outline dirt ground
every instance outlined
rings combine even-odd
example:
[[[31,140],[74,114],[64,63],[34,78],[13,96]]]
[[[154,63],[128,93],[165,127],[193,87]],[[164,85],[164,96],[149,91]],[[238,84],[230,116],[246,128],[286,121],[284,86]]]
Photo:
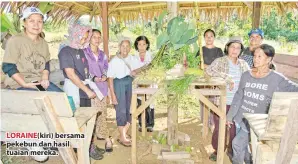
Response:
[[[191,153],[191,157],[195,162],[195,164],[211,164],[216,163],[208,160],[208,153],[212,153],[210,142],[211,144],[211,135],[210,131],[206,141],[202,140],[201,133],[202,125],[200,121],[196,118],[182,119],[180,111],[179,113],[179,131],[183,132],[189,135],[191,139],[190,146],[194,148]],[[108,108],[108,124],[110,135],[114,137],[115,140],[114,145],[114,151],[111,153],[105,153],[103,159],[98,161],[91,160],[91,164],[131,164],[131,148],[120,145],[116,140],[118,133],[116,129],[115,110],[112,108]],[[137,156],[138,158],[148,151],[150,143],[150,138],[156,133],[161,130],[166,130],[167,126],[167,109],[163,107],[159,108],[156,108],[155,117],[155,125],[153,133],[147,133],[145,138],[141,137],[141,133],[137,131]],[[171,164],[176,162],[165,162],[157,159],[157,155],[153,155],[150,150],[150,153],[144,156],[138,160],[138,164],[165,164],[163,163]],[[11,164],[39,164],[35,161],[28,157],[14,157]],[[62,164],[64,163],[61,157],[60,156],[56,157],[50,157],[46,164]],[[104,141],[94,141],[99,147],[104,148]],[[229,158],[225,155],[224,164],[230,164]],[[207,149],[204,147],[208,147]],[[4,146],[1,147],[4,148]]]

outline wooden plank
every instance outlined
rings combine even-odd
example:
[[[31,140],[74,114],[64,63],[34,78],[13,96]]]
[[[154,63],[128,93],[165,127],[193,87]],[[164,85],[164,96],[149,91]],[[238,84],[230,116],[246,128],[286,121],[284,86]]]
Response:
[[[222,78],[213,77],[211,78],[208,80],[207,80],[204,78],[198,78],[194,80],[193,81],[190,85],[205,86],[225,86],[226,84]]]
[[[278,164],[285,164],[290,163],[296,145],[298,140],[298,119],[297,121],[298,115],[298,99],[294,100],[292,100],[291,103],[287,121],[281,140],[280,147],[276,156],[276,160],[275,163]]]
[[[208,106],[206,106],[202,103],[199,105],[203,105],[202,111],[203,110],[204,110],[203,115],[203,127],[202,136],[203,140],[206,140],[208,135],[208,125],[209,115],[209,111],[207,107]]]
[[[85,163],[86,161],[86,159],[84,153],[85,153],[84,151],[84,147],[85,141],[86,139],[82,140],[80,140],[78,149],[77,150],[78,164],[81,163]],[[80,129],[81,133],[82,133],[86,134],[87,130],[87,124],[85,124],[81,126]],[[88,153],[89,155],[89,150]],[[88,164],[90,163],[89,161]]]
[[[134,113],[130,112],[132,113],[132,117],[136,117],[144,111],[142,110],[145,110],[153,101],[157,96],[164,92],[164,89],[159,89],[157,92],[146,101],[138,108],[137,109]]]
[[[135,88],[134,90],[133,88],[133,93],[136,94],[145,94],[152,95],[156,93],[159,89],[155,88]]]
[[[243,115],[247,120],[251,121],[256,120],[260,120],[267,119],[268,118],[268,114],[257,114],[247,113],[243,113]]]
[[[173,100],[175,96],[173,95],[167,95],[168,106],[167,109],[167,117],[168,115],[167,122],[168,131],[167,136],[167,143],[170,145],[174,144],[178,144],[178,134],[177,136],[178,128],[178,103],[168,103],[173,101],[175,100]]]
[[[65,93],[51,92],[29,91],[21,91],[13,90],[1,89],[1,113],[9,113],[30,114],[39,114],[39,112],[35,104],[33,99],[39,97],[48,96],[51,100],[52,103],[54,107],[54,109],[58,116],[68,117],[72,117],[73,115],[70,105],[68,102],[68,99]]]
[[[270,105],[269,113],[267,114],[272,115],[283,115],[287,116],[289,110],[290,104],[292,99],[297,99],[298,97],[298,93],[296,92],[275,92],[272,97],[272,101]]]
[[[165,160],[174,160],[185,159],[190,158],[190,154],[186,152],[182,151],[183,152],[162,152],[162,159]]]
[[[190,93],[193,94],[191,93],[200,92],[202,95],[207,96],[216,96],[220,95],[221,92],[219,90],[209,89],[192,89]]]
[[[257,156],[256,151],[258,143],[258,140],[256,135],[254,131],[251,129],[250,131],[251,139],[252,153],[252,157],[253,163],[256,163],[256,154]]]
[[[221,92],[220,101],[220,107],[223,114],[224,115],[220,116],[219,125],[218,144],[217,157],[217,164],[223,164],[224,158],[224,153],[225,139],[226,121],[226,88],[225,86],[221,86],[220,88]]]
[[[196,92],[195,95],[197,98],[209,108],[220,117],[223,117],[221,116],[226,115],[225,113],[223,114],[221,110],[220,110],[209,100],[199,92]]]
[[[38,109],[43,120],[50,132],[54,133],[56,132],[60,133],[64,133],[65,132],[59,120],[49,97],[44,97],[42,98],[38,98],[34,99],[34,103],[35,102]],[[69,147],[67,148],[58,148],[59,150],[59,152],[63,159],[65,163],[70,164],[77,164],[77,158],[73,150],[73,148]],[[55,139],[58,141],[64,142],[60,139]]]
[[[85,134],[85,139],[80,142],[84,144],[79,148],[78,149],[78,163],[90,163],[89,151],[90,145],[92,139],[94,127],[97,115],[93,115],[91,119],[83,126],[82,127],[81,132]]]
[[[80,107],[78,108],[77,108],[75,113],[74,116],[75,117],[77,121],[78,127],[80,127],[87,123],[93,116],[98,114],[99,112],[101,115],[101,111],[98,111],[98,108],[92,107]]]
[[[132,131],[131,133],[132,137],[132,141],[131,156],[132,164],[136,164],[137,163],[136,150],[136,130],[137,132],[136,128],[137,126],[136,122],[137,116],[136,118],[133,114],[132,116],[134,116],[130,119],[132,119],[132,123],[131,127]],[[135,113],[137,106],[137,94],[133,94],[132,96],[131,109],[132,113]]]
[[[142,118],[142,136],[144,137],[145,136],[146,126],[146,119],[145,121],[146,116],[146,112],[144,111],[147,109],[143,110],[142,114],[141,118],[142,116],[141,120]],[[143,95],[142,98],[142,104],[145,103],[145,95]]]

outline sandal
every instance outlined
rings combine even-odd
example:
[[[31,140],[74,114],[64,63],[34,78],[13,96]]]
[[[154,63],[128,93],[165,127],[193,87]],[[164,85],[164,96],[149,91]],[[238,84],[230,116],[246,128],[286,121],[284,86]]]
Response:
[[[113,143],[112,138],[113,137],[109,136],[110,147],[106,146],[108,145],[108,142],[105,143],[105,151],[108,152],[112,152],[113,150]]]
[[[131,147],[131,142],[127,141],[129,142],[124,142],[119,139],[116,140],[122,145],[126,147]]]
[[[217,154],[213,153],[209,156],[209,159],[212,161],[216,161],[217,159]]]

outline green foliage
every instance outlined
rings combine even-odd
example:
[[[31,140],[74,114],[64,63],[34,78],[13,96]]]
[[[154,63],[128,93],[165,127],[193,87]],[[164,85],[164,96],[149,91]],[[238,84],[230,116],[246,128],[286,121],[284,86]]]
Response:
[[[122,24],[118,23],[112,23],[112,25],[111,23],[109,27],[114,34],[115,35],[117,36],[117,34],[122,33],[126,27]]]
[[[271,15],[265,15],[262,20],[262,26],[261,26],[264,31],[264,32],[266,39],[271,39],[283,41],[283,39],[286,38],[286,41],[298,41],[298,18],[293,16],[293,13],[290,12],[280,17],[278,15],[276,10],[274,10],[269,14]],[[280,38],[280,37],[284,37],[284,38]]]
[[[1,16],[1,32],[9,32],[13,34],[16,34],[18,32],[16,26],[15,28],[15,24],[12,22],[14,22],[13,19],[14,21],[13,15],[10,15],[2,13]]]
[[[40,2],[38,7],[42,13],[46,14],[48,12],[54,7],[54,3],[52,2]]]

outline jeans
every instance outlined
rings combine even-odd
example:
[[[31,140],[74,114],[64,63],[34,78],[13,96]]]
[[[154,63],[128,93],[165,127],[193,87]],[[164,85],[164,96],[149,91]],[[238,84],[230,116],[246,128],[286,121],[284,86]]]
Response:
[[[57,92],[63,92],[63,90],[62,90],[57,86],[53,83],[51,81],[47,89],[46,90],[46,91]],[[27,88],[21,87],[16,89],[19,90],[23,90],[34,91],[38,91],[38,89]]]

